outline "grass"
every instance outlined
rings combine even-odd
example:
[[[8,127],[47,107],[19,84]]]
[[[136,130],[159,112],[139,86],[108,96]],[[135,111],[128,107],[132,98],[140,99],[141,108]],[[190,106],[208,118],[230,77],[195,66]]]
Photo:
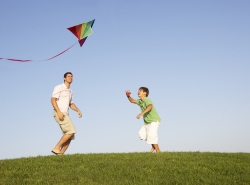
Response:
[[[143,153],[128,153],[106,154],[79,154],[59,156],[42,156],[16,159],[0,160],[0,185],[31,184],[33,185],[38,184],[61,184],[59,185],[67,184],[108,185],[110,184],[115,185],[131,184],[136,185],[144,184],[142,185],[168,185],[182,184],[189,185],[203,184],[220,185],[229,185],[233,184],[238,185],[250,185],[250,153],[212,153],[190,152],[164,152],[159,154]]]

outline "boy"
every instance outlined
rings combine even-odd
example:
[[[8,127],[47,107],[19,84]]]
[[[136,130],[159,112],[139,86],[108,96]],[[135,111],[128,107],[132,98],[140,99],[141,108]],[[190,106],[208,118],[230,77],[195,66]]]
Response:
[[[126,92],[128,99],[131,103],[137,104],[141,109],[141,113],[135,118],[139,119],[142,115],[144,119],[144,124],[140,130],[139,131],[139,136],[141,140],[143,140],[147,141],[147,143],[152,145],[152,147],[150,151],[152,153],[155,149],[157,153],[161,152],[159,148],[158,141],[158,133],[157,135],[158,128],[160,124],[161,119],[158,114],[151,100],[148,98],[149,92],[148,88],[144,87],[140,87],[138,91],[138,97],[141,98],[136,100],[130,97],[131,92],[128,89]]]

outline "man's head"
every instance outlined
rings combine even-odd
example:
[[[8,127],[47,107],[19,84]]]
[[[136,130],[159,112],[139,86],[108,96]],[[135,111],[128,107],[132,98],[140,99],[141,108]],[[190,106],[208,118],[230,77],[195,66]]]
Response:
[[[140,87],[138,91],[138,97],[141,98],[148,97],[149,93],[149,89],[146,87]]]
[[[73,74],[70,72],[66,72],[64,75],[64,83],[67,82],[65,83],[71,84],[73,80]]]

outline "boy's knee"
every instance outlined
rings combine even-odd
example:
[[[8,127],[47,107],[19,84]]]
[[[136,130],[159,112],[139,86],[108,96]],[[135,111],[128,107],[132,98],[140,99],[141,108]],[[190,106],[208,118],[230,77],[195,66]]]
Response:
[[[146,138],[146,134],[142,133],[144,134],[140,133],[138,134],[140,139],[143,140],[147,139]]]

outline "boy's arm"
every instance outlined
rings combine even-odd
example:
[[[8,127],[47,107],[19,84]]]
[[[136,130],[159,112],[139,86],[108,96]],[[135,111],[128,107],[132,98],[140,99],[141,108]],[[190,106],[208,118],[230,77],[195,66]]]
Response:
[[[131,93],[128,89],[126,92],[126,95],[128,99],[130,102],[135,104],[136,102],[136,100],[131,97],[130,96]]]
[[[140,119],[141,115],[142,116],[151,110],[153,106],[152,104],[149,104],[145,110],[139,114],[139,115],[135,118]]]
[[[135,104],[136,102],[136,100],[129,96],[127,96],[127,97],[130,102]]]

